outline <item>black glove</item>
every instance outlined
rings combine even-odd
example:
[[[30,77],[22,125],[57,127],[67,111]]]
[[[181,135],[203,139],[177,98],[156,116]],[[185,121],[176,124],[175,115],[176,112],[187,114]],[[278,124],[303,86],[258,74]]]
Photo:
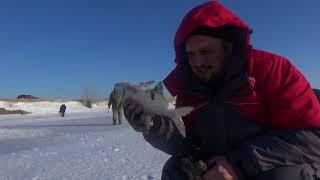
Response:
[[[207,164],[200,160],[195,160],[195,158],[191,156],[185,155],[187,156],[181,156],[177,155],[179,156],[172,156],[165,164],[163,168],[163,170],[161,180],[203,180],[203,178],[202,177],[207,170]]]
[[[175,126],[173,122],[170,118],[163,116],[143,112],[143,108],[140,103],[131,99],[126,99],[124,102],[124,114],[128,122],[133,128],[136,132],[143,132],[144,139],[147,141],[154,147],[169,154],[174,154],[177,152],[181,152],[185,150],[184,142],[184,138]]]

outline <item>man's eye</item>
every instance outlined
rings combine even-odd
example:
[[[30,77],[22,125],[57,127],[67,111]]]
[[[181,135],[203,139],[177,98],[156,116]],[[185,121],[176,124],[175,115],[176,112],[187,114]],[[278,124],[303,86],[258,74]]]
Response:
[[[203,55],[207,55],[211,53],[211,51],[207,49],[203,49],[205,50],[201,50],[200,53]]]
[[[187,53],[188,58],[193,58],[195,55],[195,53]]]

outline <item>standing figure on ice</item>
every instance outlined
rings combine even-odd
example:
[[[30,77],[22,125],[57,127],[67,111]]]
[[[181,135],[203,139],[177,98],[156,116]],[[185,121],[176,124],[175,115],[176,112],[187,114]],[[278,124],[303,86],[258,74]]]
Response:
[[[122,120],[124,116],[123,111],[123,100],[124,94],[121,92],[117,91],[116,92],[114,88],[113,91],[110,93],[108,102],[108,106],[109,110],[111,105],[112,105],[113,119],[113,125],[117,125],[117,123],[122,124]]]
[[[60,117],[64,117],[65,116],[66,106],[67,105],[63,104],[60,106],[59,113]]]

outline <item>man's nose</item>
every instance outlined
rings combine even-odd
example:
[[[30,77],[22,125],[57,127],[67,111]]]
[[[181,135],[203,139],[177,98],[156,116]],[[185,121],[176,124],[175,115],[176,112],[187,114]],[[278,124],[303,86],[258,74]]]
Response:
[[[194,63],[193,64],[197,66],[203,65],[205,62],[205,58],[202,56],[198,54],[194,56]]]

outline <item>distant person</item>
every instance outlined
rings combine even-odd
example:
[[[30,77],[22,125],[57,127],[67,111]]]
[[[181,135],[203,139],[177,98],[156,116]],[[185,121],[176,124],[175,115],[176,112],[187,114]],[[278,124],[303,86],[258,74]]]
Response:
[[[60,117],[64,117],[65,116],[66,106],[65,104],[62,104],[60,107],[59,113]]]
[[[117,125],[117,123],[122,124],[122,120],[124,116],[123,109],[123,93],[114,90],[110,93],[108,103],[108,108],[110,109],[111,104],[112,106],[112,110],[113,116],[112,114],[113,121],[113,125]]]

